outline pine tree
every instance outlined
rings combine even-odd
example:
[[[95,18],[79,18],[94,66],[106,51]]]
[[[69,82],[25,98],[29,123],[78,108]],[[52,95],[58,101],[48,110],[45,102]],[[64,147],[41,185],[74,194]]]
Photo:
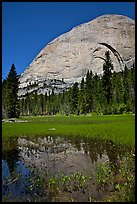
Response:
[[[112,74],[113,66],[112,62],[110,58],[110,52],[108,51],[106,51],[105,56],[105,63],[103,65],[103,78],[102,78],[104,93],[105,91],[105,96],[107,101],[107,105],[108,103],[109,105],[112,100],[112,91],[113,93],[112,88],[112,80],[111,82]]]
[[[40,114],[43,115],[44,111],[44,98],[43,94],[40,94]]]
[[[73,114],[76,113],[78,113],[78,108],[77,110],[78,106],[78,93],[79,91],[78,84],[79,83],[75,82],[72,88],[71,95],[71,110]]]
[[[47,112],[47,100],[48,96],[47,98],[47,92],[45,92],[44,101],[44,113],[46,116]]]
[[[100,77],[96,74],[95,74],[92,81],[93,86],[92,90],[93,88],[92,92],[94,93],[92,93],[93,97],[93,106],[92,104],[93,111],[94,111],[99,114],[99,113],[103,112],[101,110],[101,105],[103,100],[101,100],[102,87],[100,81]]]
[[[6,88],[4,92],[3,93],[3,99],[5,96],[5,100],[3,101],[4,105],[5,107],[6,105],[5,116],[9,118],[14,118],[12,117],[18,118],[20,113],[19,112],[19,101],[17,93],[18,93],[18,87],[19,83],[18,81],[18,77],[15,66],[13,63],[12,65],[7,78],[6,81]]]
[[[135,93],[135,66],[133,62],[133,65],[131,69],[132,83],[132,87]]]
[[[124,92],[124,103],[127,104],[130,99],[130,93],[132,85],[132,79],[131,70],[127,68],[126,64],[124,70],[123,74],[123,78]]]
[[[132,103],[131,106],[131,110],[134,114],[135,112],[135,66],[134,63],[131,69],[131,77],[132,81],[131,94]]]
[[[79,94],[78,101],[79,108],[80,114],[85,114],[86,113],[85,102],[85,85],[84,78],[82,78],[80,86]]]
[[[38,115],[38,95],[36,91],[34,93],[33,106],[33,115]]]
[[[19,101],[20,114],[21,116],[23,113],[23,101],[22,97]]]
[[[88,70],[86,77],[86,83],[85,81],[86,86],[85,87],[85,93],[86,91],[85,95],[86,93],[85,99],[86,97],[85,101],[86,100],[85,104],[86,106],[86,113],[92,112],[93,104],[93,89],[92,82],[93,76],[92,71],[90,71]]]
[[[31,104],[30,101],[30,97],[29,93],[27,93],[26,97],[26,101],[27,105],[26,103],[27,107],[27,111],[26,109],[27,112],[27,115],[30,115],[30,108]]]
[[[22,115],[25,115],[25,98],[22,98]]]
[[[112,87],[113,92],[112,101],[113,113],[116,113],[114,114],[118,113],[118,110],[121,105],[122,103],[123,105],[124,86],[123,88],[123,73],[121,72],[117,72],[116,74],[115,70],[112,76],[112,85],[113,89]]]

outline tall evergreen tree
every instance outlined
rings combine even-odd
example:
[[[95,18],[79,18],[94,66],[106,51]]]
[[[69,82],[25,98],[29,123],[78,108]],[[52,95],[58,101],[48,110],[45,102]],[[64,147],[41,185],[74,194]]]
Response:
[[[75,82],[72,88],[71,97],[71,109],[72,113],[79,113],[77,112],[78,110],[77,111],[78,106],[78,95],[79,91],[78,84],[79,83]]]
[[[27,107],[27,109],[26,112],[27,110],[27,115],[30,115],[32,111],[31,108],[31,104],[32,106],[31,101],[31,94],[27,93],[26,97],[26,101],[27,105],[26,103]]]
[[[105,63],[103,65],[103,79],[102,77],[103,86],[105,94],[106,99],[108,104],[110,103],[111,100],[112,102],[112,80],[111,82],[112,74],[113,66],[112,62],[110,58],[110,52],[108,51],[106,51],[105,56]]]
[[[12,65],[7,78],[6,81],[6,88],[4,92],[3,90],[3,99],[5,96],[5,100],[3,101],[4,105],[5,107],[6,105],[5,116],[9,118],[14,118],[12,117],[18,118],[19,116],[19,101],[17,93],[18,93],[18,87],[19,83],[18,81],[18,77],[15,66],[13,63]]]
[[[86,113],[92,112],[93,104],[93,88],[92,83],[93,75],[92,71],[90,71],[88,70],[86,77],[86,83],[85,81],[86,86],[85,84],[86,99],[85,106],[86,104]]]
[[[80,86],[79,94],[78,101],[80,114],[85,114],[86,113],[85,102],[86,98],[85,100],[86,93],[85,95],[85,85],[84,78],[82,78]]]
[[[94,76],[92,81],[93,85],[92,84],[93,88],[91,89],[93,89],[92,93],[93,97],[93,111],[97,112],[95,113],[99,113],[103,112],[101,110],[101,106],[103,101],[102,96],[102,86],[100,78],[97,74],[97,72]]]
[[[135,66],[133,62],[133,65],[131,69],[132,81],[132,87],[135,93]]]
[[[127,103],[130,98],[130,92],[132,84],[131,80],[132,80],[131,72],[130,68],[129,70],[125,64],[125,66],[123,74],[123,78],[124,92],[124,103],[127,104]]]
[[[44,109],[44,98],[43,94],[40,94],[39,98],[40,96],[40,114],[43,115]]]

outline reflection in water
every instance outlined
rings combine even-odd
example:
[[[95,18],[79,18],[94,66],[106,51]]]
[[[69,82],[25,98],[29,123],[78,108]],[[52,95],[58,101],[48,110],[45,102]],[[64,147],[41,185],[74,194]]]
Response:
[[[2,156],[2,177],[3,183],[2,187],[3,197],[7,199],[7,201],[13,201],[14,196],[18,202],[19,197],[25,200],[23,201],[32,201],[36,199],[36,195],[40,197],[42,190],[39,185],[33,185],[32,178],[40,176],[40,175],[45,176],[45,181],[48,177],[62,173],[66,174],[70,174],[77,171],[89,172],[90,170],[94,171],[97,163],[101,161],[109,161],[111,167],[117,171],[120,167],[120,160],[130,152],[130,148],[114,144],[112,141],[97,139],[92,139],[87,137],[83,138],[77,137],[52,137],[48,136],[43,138],[42,137],[36,138],[19,138],[12,140],[6,142],[6,146],[3,141]],[[46,197],[46,202],[50,199]],[[8,197],[9,195],[9,191],[12,196]],[[43,195],[46,196],[44,193],[43,191]]]
[[[29,177],[30,173],[29,169],[27,169],[19,160],[16,164],[16,167],[14,168],[14,172],[10,173],[7,163],[3,160],[2,161],[2,167],[3,171],[2,174],[3,184],[3,188],[4,188],[7,190],[4,192],[7,196],[9,190],[14,196],[18,195],[18,193],[22,191],[22,194],[24,190],[25,185],[23,186],[21,185],[25,184],[26,179],[27,181],[27,185],[29,185]],[[17,175],[20,175],[20,179],[18,179]]]
[[[14,171],[14,170],[16,163],[19,159],[19,153],[18,144],[18,140],[19,139],[15,138],[12,140],[6,140],[2,147],[2,156],[3,160],[5,160],[9,168],[10,173],[11,175]]]

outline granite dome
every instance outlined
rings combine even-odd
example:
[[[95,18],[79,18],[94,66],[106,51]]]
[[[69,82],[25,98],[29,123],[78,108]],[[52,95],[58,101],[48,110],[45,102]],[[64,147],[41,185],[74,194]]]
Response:
[[[119,15],[103,15],[89,22],[80,25],[75,27],[70,31],[58,37],[46,45],[40,52],[32,62],[21,75],[19,79],[20,83],[19,89],[19,95],[25,94],[29,85],[43,83],[47,80],[54,80],[60,82],[63,78],[64,87],[75,82],[80,82],[81,78],[85,76],[88,70],[92,70],[93,73],[102,74],[103,70],[104,56],[106,51],[109,50],[114,67],[114,70],[118,72],[119,71],[124,69],[125,64],[130,68],[133,64],[135,60],[135,21],[125,16]],[[24,92],[21,92],[23,88]]]

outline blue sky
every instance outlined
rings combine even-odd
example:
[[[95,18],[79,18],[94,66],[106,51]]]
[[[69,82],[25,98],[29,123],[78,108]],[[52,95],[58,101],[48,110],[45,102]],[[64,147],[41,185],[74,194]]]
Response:
[[[89,21],[101,15],[108,14],[118,14],[127,16],[135,20],[135,2],[2,2],[2,78],[6,77],[11,67],[12,63],[14,63],[18,74],[21,74],[33,60],[43,47],[44,47],[51,41],[60,35],[71,30],[74,27],[78,25]]]

